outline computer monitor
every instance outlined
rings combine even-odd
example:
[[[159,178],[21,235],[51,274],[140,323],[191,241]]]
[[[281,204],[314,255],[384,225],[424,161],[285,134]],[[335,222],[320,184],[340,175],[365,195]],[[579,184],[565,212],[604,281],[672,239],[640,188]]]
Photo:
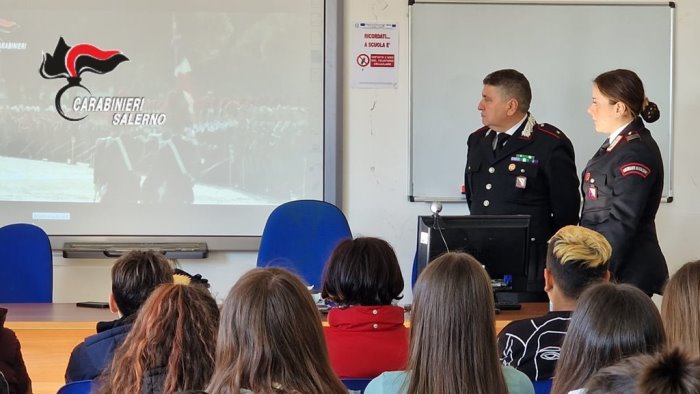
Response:
[[[418,227],[416,265],[417,275],[426,267],[429,262],[446,252],[462,251],[470,254],[483,264],[492,279],[501,280],[506,279],[513,291],[526,291],[528,270],[530,235],[529,237],[530,215],[469,215],[467,216],[418,216]]]

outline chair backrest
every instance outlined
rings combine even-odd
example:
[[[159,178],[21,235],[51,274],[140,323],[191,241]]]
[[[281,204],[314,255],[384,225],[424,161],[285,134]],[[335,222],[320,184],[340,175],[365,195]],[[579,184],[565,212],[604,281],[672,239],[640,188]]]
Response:
[[[551,379],[546,379],[548,380],[533,381],[533,385],[535,390],[535,394],[550,394],[552,386],[553,380]]]
[[[0,277],[3,283],[0,287],[0,303],[52,303],[53,281],[52,253],[49,239],[46,233],[39,227],[31,224],[20,223],[7,225],[0,228]]]
[[[334,249],[341,240],[352,237],[348,222],[342,211],[332,204],[323,201],[313,200],[298,200],[285,203],[276,208],[268,218],[261,239],[257,262],[258,267],[274,266],[286,268],[301,276],[307,283],[319,289],[324,265]]]
[[[93,380],[83,380],[81,381],[76,381],[68,383],[63,386],[58,390],[57,394],[90,394],[93,386]]]
[[[341,381],[351,393],[363,393],[366,387],[372,379],[370,378],[342,378]]]

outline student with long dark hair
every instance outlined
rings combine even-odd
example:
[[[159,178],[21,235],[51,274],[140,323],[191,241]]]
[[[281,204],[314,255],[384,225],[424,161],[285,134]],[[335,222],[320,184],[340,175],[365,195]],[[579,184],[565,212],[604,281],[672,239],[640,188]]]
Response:
[[[700,302],[700,261],[688,262],[672,275],[665,288],[661,308],[661,313],[666,332],[668,345],[673,346],[678,346],[693,355],[700,356],[700,310],[698,306]]]
[[[311,295],[299,278],[285,270],[277,268],[252,269],[242,276],[229,292],[222,309],[216,353],[216,368],[206,391],[210,394],[235,394],[244,393],[267,394],[347,394],[347,390],[333,372],[329,362],[319,314]]]
[[[420,394],[448,394],[463,393],[486,394],[506,394],[535,393],[532,384],[526,375],[510,367],[502,366],[498,360],[495,332],[495,310],[490,279],[481,264],[467,253],[446,253],[429,264],[419,277],[414,290],[408,367],[406,371],[384,373],[371,381],[366,390],[365,394],[389,394],[397,393]]]
[[[592,286],[584,291],[572,316],[568,330],[562,346],[561,353],[555,372],[552,394],[564,394],[583,388],[586,381],[596,372],[625,358],[639,354],[651,354],[661,349],[665,342],[664,328],[658,310],[650,298],[637,288],[626,284],[612,284],[604,283]]]
[[[155,393],[172,394],[179,391],[204,388],[211,377],[214,367],[214,357],[219,315],[219,311],[216,302],[208,291],[198,286],[175,284],[165,284],[155,290],[148,299],[139,313],[133,327],[121,346],[117,350],[110,366],[98,380],[99,394],[116,393],[139,393],[146,394]]]

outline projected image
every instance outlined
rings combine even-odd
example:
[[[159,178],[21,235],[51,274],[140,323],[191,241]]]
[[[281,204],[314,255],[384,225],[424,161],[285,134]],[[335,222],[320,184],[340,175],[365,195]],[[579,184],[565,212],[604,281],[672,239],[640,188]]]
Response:
[[[253,1],[245,1],[224,10],[172,10],[146,4],[101,9],[78,2],[68,2],[72,6],[50,6],[0,11],[0,183],[0,200],[18,202],[85,203],[159,206],[163,204],[202,205],[276,205],[287,200],[323,197],[323,8],[315,14],[308,1],[269,2],[264,9]],[[115,52],[124,57],[114,65]]]
[[[49,235],[205,235],[260,235],[268,214],[279,204],[294,199],[323,199],[324,0],[298,0],[173,2],[164,0],[115,2],[31,0],[11,3],[0,12],[0,221],[38,223]]]

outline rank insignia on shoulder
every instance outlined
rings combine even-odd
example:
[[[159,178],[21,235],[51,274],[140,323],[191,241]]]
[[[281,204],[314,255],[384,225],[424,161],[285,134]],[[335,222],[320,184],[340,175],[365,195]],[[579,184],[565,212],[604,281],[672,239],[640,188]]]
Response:
[[[632,141],[636,139],[639,139],[640,137],[639,133],[636,131],[629,131],[625,137],[626,141]]]
[[[627,163],[620,166],[620,172],[622,176],[635,175],[645,178],[651,174],[651,170],[646,165],[639,163]]]

